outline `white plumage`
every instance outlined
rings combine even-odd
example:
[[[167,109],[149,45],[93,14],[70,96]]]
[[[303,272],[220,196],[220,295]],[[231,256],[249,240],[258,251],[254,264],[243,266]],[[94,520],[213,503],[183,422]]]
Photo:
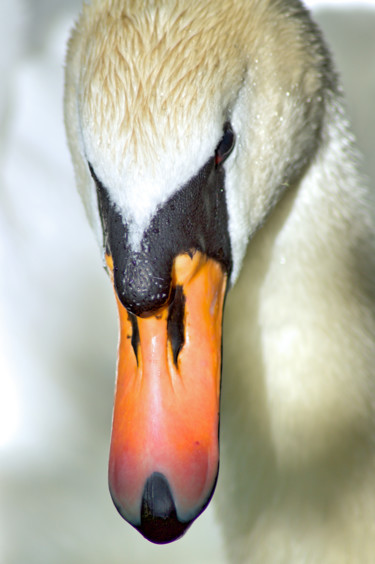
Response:
[[[224,332],[224,358],[221,439],[221,485],[217,494],[227,548],[234,562],[301,563],[371,563],[375,549],[374,410],[375,319],[374,266],[375,227],[373,199],[356,172],[357,157],[342,106],[339,85],[319,33],[298,1],[252,1],[140,3],[102,0],[85,7],[70,44],[67,67],[66,124],[77,180],[90,220],[100,238],[100,226],[96,196],[87,164],[89,160],[130,226],[134,250],[154,211],[207,161],[221,137],[223,122],[229,117],[237,137],[237,146],[225,165],[229,227],[234,265],[231,281],[237,283],[227,298]]]

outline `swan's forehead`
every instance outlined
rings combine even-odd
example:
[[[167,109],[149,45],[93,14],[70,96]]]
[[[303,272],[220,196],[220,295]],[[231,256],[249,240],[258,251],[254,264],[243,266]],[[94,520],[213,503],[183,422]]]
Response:
[[[168,133],[175,134],[176,124],[188,133],[192,119],[198,122],[206,118],[209,109],[225,111],[240,76],[241,58],[238,53],[230,54],[231,49],[236,51],[236,41],[225,25],[225,14],[213,24],[206,10],[190,9],[188,13],[177,6],[173,9],[146,9],[137,17],[127,8],[123,17],[115,10],[101,14],[87,35],[87,42],[83,49],[81,84],[82,105],[94,132],[99,136],[108,126],[117,140],[122,139],[122,151],[126,152],[131,147],[136,154],[147,148],[160,148]],[[185,138],[181,135],[176,138],[177,144]]]
[[[126,16],[121,17],[117,10],[102,13],[91,25],[82,53],[80,101],[83,135],[87,155],[101,178],[123,209],[136,207],[135,194],[146,189],[148,200],[164,198],[193,176],[212,154],[222,134],[222,128],[230,108],[231,102],[239,90],[243,76],[241,58],[238,53],[228,57],[228,50],[238,50],[235,39],[225,27],[226,17],[212,19],[207,8],[198,15],[199,3],[187,13],[176,5],[173,9],[149,9],[142,12],[142,17],[132,16],[131,8],[126,7]],[[226,46],[226,57],[221,56],[224,42]],[[229,59],[232,66],[226,66]]]

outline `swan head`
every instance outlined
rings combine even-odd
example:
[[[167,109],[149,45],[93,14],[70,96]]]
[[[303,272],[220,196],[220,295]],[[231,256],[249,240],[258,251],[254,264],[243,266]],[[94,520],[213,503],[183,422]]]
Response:
[[[85,6],[70,41],[66,69],[65,122],[79,188],[91,223],[104,250],[105,261],[114,286],[120,321],[119,359],[109,466],[110,493],[121,515],[151,541],[161,543],[177,539],[206,506],[215,488],[219,459],[218,441],[222,319],[226,291],[238,276],[248,240],[262,224],[285,189],[299,176],[316,144],[322,113],[323,61],[316,49],[306,49],[301,11],[294,19],[286,16],[276,3],[265,9],[257,2],[148,2],[101,1]]]

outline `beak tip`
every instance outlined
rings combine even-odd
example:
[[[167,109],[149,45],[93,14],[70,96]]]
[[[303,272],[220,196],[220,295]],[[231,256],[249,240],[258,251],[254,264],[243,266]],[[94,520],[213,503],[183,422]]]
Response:
[[[154,472],[147,480],[143,492],[141,507],[141,515],[140,524],[136,524],[129,519],[124,513],[120,504],[116,502],[114,497],[112,496],[113,501],[118,511],[122,517],[136,528],[147,540],[156,544],[166,544],[174,541],[183,536],[193,521],[195,517],[187,522],[180,521],[177,515],[176,507],[170,487],[168,482],[164,475],[158,472]]]
[[[175,541],[183,535],[192,522],[181,522],[178,518],[175,504],[171,490],[168,482],[164,475],[158,472],[154,472],[147,480],[144,489],[141,508],[141,524],[138,530],[147,540],[157,544],[164,544]]]
[[[175,541],[182,537],[190,526],[191,522],[184,523],[179,521],[176,515],[172,515],[165,519],[158,517],[149,517],[146,519],[142,519],[141,526],[137,527],[137,529],[142,535],[145,538],[149,541],[155,544],[167,544]]]

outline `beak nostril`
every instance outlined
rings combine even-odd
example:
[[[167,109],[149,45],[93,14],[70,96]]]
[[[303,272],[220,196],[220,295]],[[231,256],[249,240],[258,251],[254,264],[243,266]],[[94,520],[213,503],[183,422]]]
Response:
[[[137,319],[135,315],[129,312],[128,313],[128,318],[131,324],[132,328],[131,344],[134,351],[135,357],[136,357],[137,365],[139,365],[138,350],[138,349],[140,342],[140,338],[138,324]]]
[[[185,342],[185,305],[186,301],[182,286],[178,285],[172,290],[171,304],[170,302],[167,323],[167,327],[168,337],[171,343],[174,363],[177,367],[178,356]]]

